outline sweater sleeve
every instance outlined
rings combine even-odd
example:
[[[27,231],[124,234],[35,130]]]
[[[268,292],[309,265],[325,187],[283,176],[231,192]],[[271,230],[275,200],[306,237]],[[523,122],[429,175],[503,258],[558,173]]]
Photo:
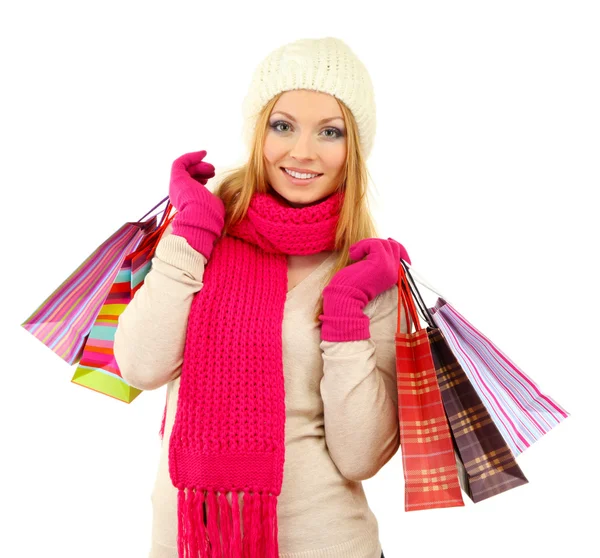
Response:
[[[395,340],[397,325],[398,286],[396,285],[379,295],[365,307],[365,314],[370,317],[370,339],[343,342],[321,341],[324,373],[320,385],[323,403],[326,441],[332,459],[344,477],[354,481],[360,481],[373,477],[395,454],[399,447],[398,401],[396,371]],[[400,332],[407,332],[406,316],[402,308]]]
[[[154,390],[177,378],[181,373],[188,318],[194,295],[203,287],[202,280],[207,259],[191,247],[185,238],[172,234],[172,222],[165,230],[155,250],[150,269],[143,283],[118,319],[114,342],[114,355],[122,376],[129,385],[142,390]]]

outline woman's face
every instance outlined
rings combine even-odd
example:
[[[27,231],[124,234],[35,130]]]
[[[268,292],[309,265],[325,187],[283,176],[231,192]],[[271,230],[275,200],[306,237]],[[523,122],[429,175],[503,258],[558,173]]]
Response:
[[[272,109],[263,149],[268,183],[277,194],[292,207],[301,207],[319,202],[334,192],[342,180],[346,158],[347,141],[345,125],[341,110],[335,98],[329,94],[307,90],[293,90],[284,92]],[[304,170],[311,174],[317,173],[321,176],[311,180],[298,180],[285,173],[284,168]]]

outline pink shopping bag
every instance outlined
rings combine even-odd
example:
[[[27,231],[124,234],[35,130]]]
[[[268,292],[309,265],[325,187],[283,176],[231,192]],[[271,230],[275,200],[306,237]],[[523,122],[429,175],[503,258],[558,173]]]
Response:
[[[108,238],[20,325],[70,365],[75,364],[81,357],[85,341],[127,255],[136,249],[145,236],[156,229],[156,215],[145,222],[144,217],[169,198],[165,198],[137,222],[127,222]]]
[[[121,267],[87,338],[81,359],[71,381],[75,383],[127,403],[132,402],[142,391],[128,385],[122,377],[113,352],[115,334],[119,317],[142,285],[145,277],[151,268],[151,260],[157,245],[173,217],[168,218],[172,207],[169,203],[163,216],[163,223],[154,231],[145,236],[139,247],[133,252],[127,255]]]

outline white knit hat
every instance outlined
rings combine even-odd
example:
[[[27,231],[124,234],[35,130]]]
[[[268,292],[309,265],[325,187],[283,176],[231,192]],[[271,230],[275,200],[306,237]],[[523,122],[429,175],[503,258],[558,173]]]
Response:
[[[374,139],[376,127],[376,112],[372,82],[365,66],[342,40],[332,37],[315,39],[301,39],[278,48],[263,59],[254,72],[249,89],[242,106],[243,120],[243,139],[249,153],[251,148],[258,115],[268,101],[282,91],[306,89],[328,93],[343,101],[352,112],[358,125],[359,137],[365,161],[370,154]]]

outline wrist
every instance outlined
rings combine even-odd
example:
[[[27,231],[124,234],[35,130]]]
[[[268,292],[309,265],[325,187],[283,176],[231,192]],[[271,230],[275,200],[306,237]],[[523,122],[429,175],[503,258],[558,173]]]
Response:
[[[326,341],[343,342],[370,339],[370,331],[370,321],[367,315],[355,318],[345,317],[327,316],[323,314],[318,317],[322,321],[321,328],[321,340]]]
[[[222,232],[224,224],[224,218],[221,214],[210,211],[202,215],[200,211],[187,211],[193,208],[189,207],[184,210],[176,213],[172,222],[172,234],[185,238],[190,246],[195,250],[205,256],[207,260],[210,258],[215,242]]]
[[[192,248],[197,252],[203,255],[207,260],[210,259],[217,237],[214,233],[197,226],[192,226],[182,223],[177,223],[173,222],[172,234],[178,236],[183,237]]]

